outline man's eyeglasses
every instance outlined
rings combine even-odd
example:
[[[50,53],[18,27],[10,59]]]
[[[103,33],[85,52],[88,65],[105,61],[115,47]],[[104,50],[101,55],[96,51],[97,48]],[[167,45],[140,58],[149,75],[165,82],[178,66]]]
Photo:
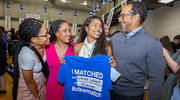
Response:
[[[124,18],[124,16],[127,15],[134,15],[132,14],[126,14],[122,13],[122,14],[118,16],[118,20],[119,19],[122,17],[123,20]]]

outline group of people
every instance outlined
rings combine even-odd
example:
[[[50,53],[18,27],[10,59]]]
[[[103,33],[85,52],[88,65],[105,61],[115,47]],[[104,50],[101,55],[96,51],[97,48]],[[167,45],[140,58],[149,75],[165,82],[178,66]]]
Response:
[[[2,75],[5,74],[5,69],[7,65],[7,58],[6,54],[7,54],[9,53],[10,55],[10,49],[11,49],[13,42],[16,42],[14,41],[16,36],[15,37],[15,32],[14,28],[11,28],[11,30],[9,32],[4,30],[6,29],[2,26],[0,26],[0,52],[1,50],[0,55],[1,55],[0,58],[0,80],[1,88],[0,93],[6,93],[5,86],[5,77]],[[7,50],[8,52],[8,53],[6,52]]]
[[[84,23],[82,28],[82,32],[80,37],[81,39],[80,43],[76,45],[76,43],[70,42],[70,36],[71,36],[69,24],[63,20],[57,20],[53,21],[51,25],[48,33],[44,25],[37,20],[33,19],[26,19],[20,24],[19,29],[19,36],[20,36],[16,51],[14,57],[14,65],[13,90],[13,98],[18,100],[25,99],[35,99],[39,100],[40,99],[44,100],[45,96],[44,92],[44,78],[42,72],[41,73],[42,66],[39,60],[35,54],[27,47],[25,45],[29,44],[33,46],[38,50],[42,57],[45,62],[46,60],[49,67],[50,72],[49,77],[47,81],[46,92],[46,100],[55,100],[57,99],[62,100],[64,92],[64,84],[60,84],[57,80],[57,77],[60,66],[60,62],[63,56],[68,55],[73,55],[78,56],[81,52],[82,56],[90,56],[88,57],[94,56],[98,54],[102,54],[112,56],[112,51],[111,46],[106,43],[105,36],[104,29],[102,20],[98,16],[94,16],[88,18]],[[93,43],[95,47],[91,48],[91,52],[88,51],[80,51],[85,41],[88,43]],[[113,67],[117,66],[115,60],[110,57],[111,60],[109,61]],[[87,52],[92,53],[87,55],[82,52]]]
[[[164,77],[164,83],[163,88],[161,92],[160,99],[158,100],[171,100],[172,97],[172,100],[177,100],[175,99],[174,99],[174,95],[178,93],[177,92],[178,88],[176,86],[178,81],[178,74],[180,73],[176,71],[180,70],[178,68],[178,64],[180,61],[178,46],[179,45],[180,37],[179,35],[176,35],[171,43],[169,36],[168,38],[168,36],[164,36],[161,38],[160,39],[161,44],[162,42],[163,50],[163,54],[165,58],[166,64],[165,72]],[[173,63],[177,64],[177,66],[172,65]],[[175,86],[176,88],[176,89],[174,92]],[[178,97],[177,95],[176,97]]]
[[[64,84],[62,84],[57,81],[57,76],[62,63],[66,63],[63,58],[67,55],[84,57],[87,58],[95,56],[98,54],[101,54],[110,56],[109,61],[110,65],[118,71],[121,75],[119,79],[115,82],[112,82],[113,89],[110,93],[110,100],[143,100],[144,92],[144,88],[147,75],[149,76],[150,80],[150,84],[148,96],[148,100],[158,100],[163,86],[165,66],[165,62],[164,58],[165,56],[166,61],[169,66],[174,72],[179,73],[179,64],[173,61],[164,47],[163,49],[160,41],[149,33],[143,30],[142,24],[146,18],[147,14],[147,9],[145,5],[141,2],[137,1],[130,1],[127,5],[123,7],[118,20],[121,25],[121,32],[113,35],[110,39],[106,37],[107,30],[108,28],[98,16],[93,16],[86,19],[82,26],[80,34],[78,39],[78,43],[71,42],[70,39],[71,34],[69,25],[66,21],[62,20],[57,20],[53,21],[48,32],[45,26],[38,20],[30,18],[24,20],[19,26],[19,40],[17,44],[17,48],[14,56],[13,91],[13,100],[46,100],[63,100],[64,90]],[[40,60],[35,52],[34,52],[25,45],[29,44],[37,49],[44,61],[49,67],[50,72],[47,81],[46,90],[45,94],[45,84],[44,86],[45,78],[41,70],[43,67]],[[173,100],[178,100],[179,95],[177,93],[180,88],[177,84],[175,91],[178,91],[172,96]]]
[[[5,74],[5,69],[7,65],[6,61],[7,61],[6,53],[7,47],[7,41],[6,36],[4,32],[4,30],[1,30],[5,28],[1,27],[0,32],[0,82],[1,88],[0,93],[6,93],[5,86],[5,77],[2,75]]]

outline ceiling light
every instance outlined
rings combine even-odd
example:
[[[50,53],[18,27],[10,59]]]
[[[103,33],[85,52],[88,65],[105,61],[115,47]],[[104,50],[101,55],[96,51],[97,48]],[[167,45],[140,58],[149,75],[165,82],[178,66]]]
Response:
[[[88,2],[84,1],[84,5],[87,5],[87,3]]]
[[[65,2],[65,0],[62,0],[62,2]]]
[[[49,0],[44,0],[47,1]]]
[[[175,0],[158,0],[159,3],[168,3],[173,1]]]

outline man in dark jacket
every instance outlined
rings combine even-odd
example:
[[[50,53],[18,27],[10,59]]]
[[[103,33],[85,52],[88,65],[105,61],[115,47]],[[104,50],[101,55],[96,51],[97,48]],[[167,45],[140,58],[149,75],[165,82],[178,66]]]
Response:
[[[176,35],[171,43],[173,51],[174,51],[175,54],[176,52],[180,47],[180,35]]]

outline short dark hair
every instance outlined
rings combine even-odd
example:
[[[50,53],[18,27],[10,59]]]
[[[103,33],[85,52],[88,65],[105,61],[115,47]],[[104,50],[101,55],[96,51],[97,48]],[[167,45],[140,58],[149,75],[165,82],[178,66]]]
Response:
[[[11,32],[15,32],[15,29],[13,28],[11,28]]]
[[[147,8],[142,2],[138,1],[131,1],[126,4],[129,4],[127,5],[132,4],[132,9],[131,7],[132,12],[130,12],[134,15],[139,14],[140,16],[140,24],[141,24],[145,21],[147,14]]]
[[[5,32],[5,28],[2,26],[0,26],[1,31],[4,33]]]
[[[177,39],[178,41],[180,39],[180,35],[176,35],[173,40]]]

